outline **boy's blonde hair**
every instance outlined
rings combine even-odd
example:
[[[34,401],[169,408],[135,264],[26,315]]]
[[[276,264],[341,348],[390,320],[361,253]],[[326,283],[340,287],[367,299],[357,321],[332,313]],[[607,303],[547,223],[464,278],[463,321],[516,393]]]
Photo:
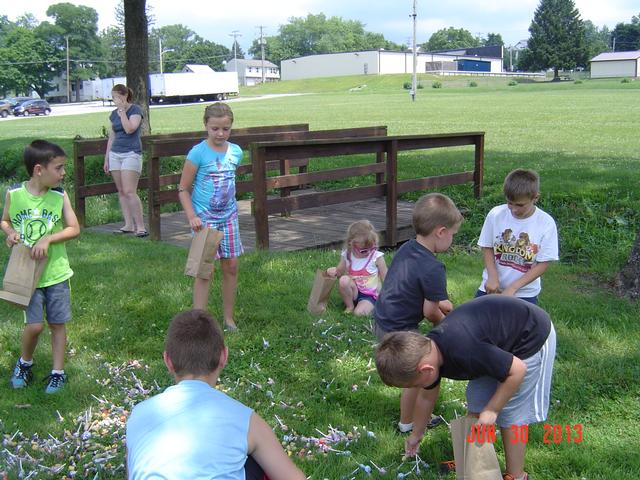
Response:
[[[423,196],[417,201],[413,209],[412,222],[416,234],[425,236],[428,235],[437,228],[443,226],[447,228],[452,228],[463,221],[463,217],[459,210],[451,199],[445,195],[438,193],[431,193]]]
[[[420,361],[432,351],[431,340],[425,336],[416,332],[394,332],[386,334],[376,350],[375,355],[376,366],[381,380],[387,385],[401,387],[411,386],[419,374],[418,369]]]
[[[510,172],[506,177],[503,186],[503,191],[507,200],[513,201],[524,198],[533,199],[539,194],[539,190],[540,182],[538,173],[532,170],[524,169],[517,169]]]
[[[214,118],[227,117],[231,120],[232,124],[234,119],[233,113],[230,107],[225,103],[219,102],[206,106],[203,119],[205,125],[209,118]]]
[[[366,248],[377,247],[379,239],[378,235],[370,221],[366,220],[359,220],[349,225],[347,232],[347,237],[345,241],[345,249],[349,250],[352,242],[356,239],[362,239]]]

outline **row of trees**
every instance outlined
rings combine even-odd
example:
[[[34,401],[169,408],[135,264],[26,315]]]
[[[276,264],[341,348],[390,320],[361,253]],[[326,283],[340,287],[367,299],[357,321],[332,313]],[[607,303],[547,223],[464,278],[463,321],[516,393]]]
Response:
[[[52,80],[67,71],[67,52],[69,59],[70,81],[75,84],[75,91],[79,92],[79,83],[83,80],[98,77],[125,76],[125,54],[124,9],[123,2],[116,9],[117,24],[98,33],[98,15],[95,9],[83,5],[78,6],[68,3],[59,3],[50,6],[45,14],[52,20],[39,23],[32,14],[26,13],[13,22],[6,16],[0,16],[0,94],[5,95],[9,93],[26,94],[33,90],[43,97],[53,88]],[[154,73],[160,70],[160,47],[164,53],[162,59],[165,72],[179,71],[188,63],[206,64],[217,70],[224,70],[224,62],[233,58],[233,51],[225,46],[204,39],[182,24],[149,29],[147,54],[149,61],[149,70]],[[242,58],[244,53],[237,47],[237,57]],[[148,14],[149,24],[153,22],[152,16]]]

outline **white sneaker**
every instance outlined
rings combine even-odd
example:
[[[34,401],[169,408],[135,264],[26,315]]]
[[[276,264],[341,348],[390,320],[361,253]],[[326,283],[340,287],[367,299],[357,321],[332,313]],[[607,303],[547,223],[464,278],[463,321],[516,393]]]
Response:
[[[397,427],[400,433],[407,433],[412,431],[413,429],[413,423],[406,423],[398,422]]]

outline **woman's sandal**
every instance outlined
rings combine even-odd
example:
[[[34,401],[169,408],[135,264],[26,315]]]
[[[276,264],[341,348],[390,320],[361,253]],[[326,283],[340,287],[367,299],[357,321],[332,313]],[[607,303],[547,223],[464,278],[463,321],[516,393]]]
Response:
[[[148,231],[144,230],[144,231],[135,232],[135,237],[142,238],[149,236],[149,235]]]
[[[128,230],[121,228],[111,232],[114,234],[120,235],[123,234],[131,234],[136,233],[132,230]]]

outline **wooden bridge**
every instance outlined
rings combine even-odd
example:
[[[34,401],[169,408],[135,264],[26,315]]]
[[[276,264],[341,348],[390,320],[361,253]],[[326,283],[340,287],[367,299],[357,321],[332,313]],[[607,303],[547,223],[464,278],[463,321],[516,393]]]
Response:
[[[393,246],[413,236],[411,221],[412,203],[398,200],[399,194],[450,185],[473,182],[475,196],[480,197],[482,190],[484,141],[484,132],[475,132],[429,135],[387,136],[386,127],[367,127],[337,130],[309,131],[306,124],[235,129],[230,140],[250,153],[251,163],[239,166],[237,173],[251,179],[237,182],[237,194],[250,193],[254,199],[239,201],[239,224],[245,250],[260,248],[286,251],[340,245],[350,222],[365,218],[369,219],[380,232],[381,246]],[[143,142],[148,162],[148,177],[140,179],[140,188],[148,191],[148,222],[152,239],[187,246],[190,240],[188,224],[183,213],[160,213],[161,205],[178,201],[177,188],[181,174],[161,175],[161,158],[187,154],[190,147],[204,138],[204,131],[144,137]],[[473,170],[398,181],[398,151],[416,150],[474,145]],[[74,171],[76,186],[76,209],[81,225],[85,225],[85,197],[117,192],[113,183],[86,185],[84,177],[84,156],[104,154],[106,139],[91,139],[74,141]],[[323,158],[354,154],[374,154],[375,163],[307,172],[310,159],[316,162]],[[318,183],[375,174],[375,184],[328,191],[320,191],[309,187]],[[95,231],[112,231],[118,229],[116,224],[91,227]],[[291,173],[291,167],[298,168],[298,173]]]

